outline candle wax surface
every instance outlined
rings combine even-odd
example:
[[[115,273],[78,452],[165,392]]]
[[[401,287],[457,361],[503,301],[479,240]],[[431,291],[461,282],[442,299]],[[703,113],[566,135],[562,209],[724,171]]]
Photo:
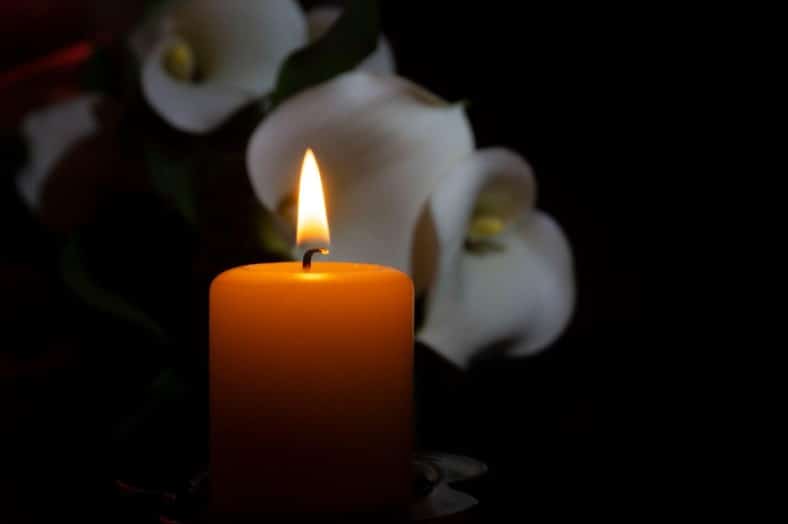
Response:
[[[412,449],[412,403],[414,290],[411,278],[397,270],[375,265],[321,261],[315,258],[307,271],[297,262],[247,265],[229,270],[215,278],[210,291],[210,385],[212,506],[219,512],[248,514],[367,510],[404,504],[410,495],[410,457]]]

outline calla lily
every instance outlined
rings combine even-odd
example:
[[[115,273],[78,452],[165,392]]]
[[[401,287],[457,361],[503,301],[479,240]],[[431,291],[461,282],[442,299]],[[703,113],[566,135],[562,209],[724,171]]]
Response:
[[[132,36],[129,44],[143,63],[142,85],[145,96],[156,112],[175,128],[192,133],[208,133],[247,103],[268,93],[273,88],[279,68],[290,53],[323,35],[339,17],[341,10],[333,7],[314,8],[305,16],[294,0],[268,0],[264,1],[226,0],[219,2],[212,0],[181,0],[173,8],[163,10],[155,19],[144,24]],[[377,49],[359,65],[359,69],[382,74],[394,72],[394,59],[388,42],[381,36]]]
[[[500,148],[474,152],[472,132],[461,106],[447,104],[399,77],[349,73],[290,98],[267,118],[253,134],[247,152],[247,166],[256,195],[264,205],[294,223],[295,194],[301,162],[307,148],[314,149],[325,183],[332,237],[331,257],[344,260],[372,262],[396,267],[413,275],[418,290],[427,290],[426,320],[418,337],[459,366],[466,366],[483,348],[504,341],[509,355],[530,355],[548,346],[566,326],[575,303],[571,250],[560,228],[546,215],[534,209],[535,186],[531,169],[518,155]],[[420,278],[425,273],[417,259],[437,260],[430,279]]]
[[[176,128],[190,133],[204,133],[210,131],[247,103],[269,92],[274,85],[279,68],[289,54],[307,43],[307,26],[304,14],[294,0],[249,1],[245,0],[190,0],[177,2],[170,8],[163,11],[157,19],[144,25],[132,38],[132,48],[142,55],[142,88],[148,102],[162,118]]]
[[[385,264],[411,273],[411,251],[415,229],[429,196],[440,179],[450,173],[459,162],[473,151],[474,144],[470,125],[461,106],[447,104],[421,88],[401,78],[352,71],[290,98],[266,118],[253,134],[247,150],[247,166],[256,195],[267,208],[285,214],[292,208],[302,159],[307,148],[313,149],[323,175],[332,239],[332,258]]]
[[[18,191],[31,210],[38,211],[41,207],[43,191],[48,177],[58,162],[62,158],[79,142],[95,134],[100,127],[94,110],[102,97],[98,95],[90,94],[81,96],[37,110],[27,115],[22,122],[21,131],[28,144],[29,158],[28,163],[18,174],[16,181]]]
[[[560,228],[548,215],[533,209],[535,198],[534,180],[530,167],[517,154],[501,149],[488,149],[477,152],[440,181],[429,201],[429,210],[438,243],[438,270],[428,298],[425,323],[419,334],[420,339],[460,366],[466,366],[481,350],[496,347],[505,351],[508,356],[531,355],[547,347],[564,330],[573,310],[575,297],[571,251],[567,240]]]
[[[357,69],[379,74],[392,74],[395,70],[395,63],[393,53],[386,37],[380,36],[376,49],[357,66]],[[307,21],[310,41],[317,40],[334,24],[341,14],[342,10],[332,6],[316,7],[307,13]]]

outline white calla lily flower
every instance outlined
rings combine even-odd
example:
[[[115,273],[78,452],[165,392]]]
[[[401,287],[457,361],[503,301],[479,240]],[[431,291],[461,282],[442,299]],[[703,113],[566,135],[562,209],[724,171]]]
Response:
[[[87,94],[31,112],[23,120],[21,130],[28,146],[28,162],[17,175],[16,182],[18,191],[31,210],[36,211],[40,210],[43,191],[48,177],[61,158],[70,151],[75,144],[95,134],[100,127],[94,109],[103,97],[95,94]]]
[[[385,37],[381,35],[378,42],[376,49],[359,64],[356,69],[379,74],[391,74],[395,72],[395,63],[393,53],[390,45]],[[328,31],[337,20],[343,11],[340,8],[332,6],[323,6],[314,8],[307,13],[307,21],[310,41],[315,41]]]
[[[143,25],[131,39],[132,48],[142,56],[142,86],[145,97],[156,112],[173,127],[191,133],[208,133],[247,103],[268,93],[274,86],[280,67],[289,54],[307,43],[307,26],[304,14],[294,0],[271,0],[259,1],[237,0],[191,0],[175,2],[171,8],[163,10],[158,18]]]
[[[471,127],[461,106],[447,104],[421,88],[401,78],[352,71],[303,92],[286,101],[262,122],[251,138],[247,152],[247,165],[253,187],[259,199],[268,209],[278,211],[293,205],[300,165],[307,147],[314,151],[322,174],[332,235],[331,256],[336,259],[384,264],[411,273],[411,252],[415,228],[430,194],[440,179],[450,173],[459,162],[473,152],[474,144]]]
[[[443,178],[430,199],[428,211],[433,221],[438,244],[438,271],[428,297],[425,322],[418,338],[462,368],[481,352],[496,344],[510,356],[531,355],[547,347],[565,329],[574,308],[575,294],[572,257],[569,243],[558,225],[547,215],[534,209],[535,189],[531,168],[517,154],[501,149],[490,149],[477,152],[448,176]]]

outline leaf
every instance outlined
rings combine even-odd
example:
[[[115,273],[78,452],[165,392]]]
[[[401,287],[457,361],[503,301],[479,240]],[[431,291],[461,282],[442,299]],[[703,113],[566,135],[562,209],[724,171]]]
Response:
[[[276,219],[272,213],[265,211],[260,220],[260,225],[259,229],[263,246],[266,252],[286,260],[292,260],[292,247],[279,230],[275,222]]]
[[[171,369],[164,369],[146,389],[140,404],[133,414],[125,418],[116,425],[113,432],[115,440],[123,441],[142,431],[155,420],[157,415],[164,415],[171,420],[176,412],[180,410],[184,401],[188,397],[189,387],[181,376],[175,371]]]
[[[191,167],[188,162],[175,160],[166,156],[154,146],[148,145],[145,149],[145,158],[154,187],[159,194],[171,200],[179,212],[189,225],[195,225],[197,221],[195,189],[192,182]]]
[[[414,314],[415,318],[415,331],[417,334],[422,326],[423,326],[425,319],[427,307],[427,293],[421,293],[416,296],[415,301],[415,310]]]
[[[115,43],[94,45],[92,54],[81,66],[80,72],[81,76],[80,80],[82,89],[87,92],[100,93],[120,100],[132,95],[138,76],[138,67],[135,57],[126,46]]]
[[[143,18],[146,18],[158,15],[161,11],[165,9],[171,0],[144,0],[143,7]]]
[[[67,242],[61,254],[60,265],[61,274],[66,285],[74,294],[87,304],[102,312],[123,320],[142,329],[158,342],[165,343],[169,340],[161,326],[145,313],[132,305],[122,298],[103,288],[94,281],[83,265],[78,235],[74,235]]]
[[[113,79],[116,72],[110,56],[107,50],[101,46],[96,46],[93,52],[89,58],[84,64],[82,72],[82,87],[87,91],[105,93],[115,93],[116,83]]]
[[[176,371],[171,369],[163,369],[160,373],[150,385],[148,389],[148,394],[161,399],[169,401],[175,401],[179,400],[185,396],[188,388],[182,377],[180,377]]]
[[[26,141],[19,133],[13,132],[8,133],[4,132],[0,136],[0,177],[5,178],[13,177],[23,166],[27,162],[29,153]]]
[[[325,35],[310,45],[291,54],[280,69],[276,86],[270,97],[274,107],[289,97],[307,88],[326,81],[355,67],[377,47],[380,28],[380,18],[378,1],[373,0],[350,0],[340,17]]]

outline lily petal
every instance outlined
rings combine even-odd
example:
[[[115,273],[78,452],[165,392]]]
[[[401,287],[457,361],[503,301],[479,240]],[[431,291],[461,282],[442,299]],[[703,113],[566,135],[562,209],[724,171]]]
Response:
[[[357,69],[373,73],[382,74],[393,74],[395,71],[395,61],[391,47],[387,39],[382,34],[378,42],[377,48],[357,66]],[[336,21],[342,13],[342,9],[337,7],[328,6],[314,8],[307,12],[307,21],[310,41],[314,41],[321,37]]]
[[[162,66],[164,53],[179,40],[171,38],[159,44],[153,54],[154,59],[147,60],[142,71],[142,83],[144,94],[151,105],[160,117],[179,130],[196,134],[208,132],[218,126],[236,111],[255,98],[255,94],[225,85],[221,86],[213,84],[191,84],[174,79]]]
[[[17,189],[31,210],[40,211],[44,186],[58,161],[77,143],[93,135],[98,131],[99,125],[94,109],[101,99],[99,94],[87,94],[33,112],[24,118],[22,125],[22,132],[27,141],[29,149],[29,162],[19,173],[16,180]]]
[[[429,207],[438,240],[440,257],[435,284],[429,295],[425,323],[419,335],[421,340],[461,367],[466,366],[482,351],[500,343],[509,356],[533,354],[547,347],[563,330],[571,317],[575,298],[571,251],[567,240],[559,226],[546,214],[532,209],[535,198],[534,180],[530,167],[517,154],[501,149],[480,150],[452,174],[442,180],[430,200]],[[507,210],[511,224],[507,231],[494,239],[498,247],[485,253],[470,253],[464,249],[465,235],[475,206],[482,192],[490,189],[501,190],[507,187],[513,197]]]
[[[435,184],[474,149],[470,125],[461,106],[447,104],[412,83],[397,77],[351,72],[303,92],[285,102],[266,119],[253,134],[247,152],[247,165],[253,187],[260,201],[271,210],[278,210],[283,200],[294,195],[301,161],[307,147],[314,150],[323,177],[332,236],[331,256],[339,259],[384,264],[409,272],[414,228]]]
[[[153,25],[166,33],[146,56],[143,67],[142,85],[145,96],[156,112],[171,125],[185,132],[204,133],[213,129],[246,103],[269,92],[274,85],[279,68],[289,54],[307,42],[306,20],[297,3],[292,0],[268,0],[260,3],[243,0],[193,0],[177,3],[163,14],[164,19]],[[176,79],[166,70],[164,56],[177,42],[188,46],[196,56],[199,78],[193,82]],[[142,35],[150,31],[150,25],[140,28],[139,43],[133,47],[144,47]]]

